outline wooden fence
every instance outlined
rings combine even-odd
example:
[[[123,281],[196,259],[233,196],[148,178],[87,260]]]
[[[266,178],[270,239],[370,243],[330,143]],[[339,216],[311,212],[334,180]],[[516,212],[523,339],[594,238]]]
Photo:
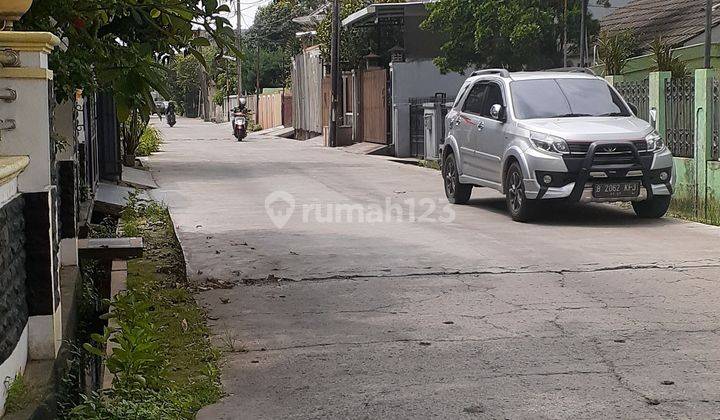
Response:
[[[276,92],[278,93],[256,95],[249,95],[245,97],[247,106],[257,117],[257,121],[263,129],[271,128],[281,126],[292,126],[291,114],[285,114],[285,118],[290,118],[289,121],[283,118],[283,101],[290,101],[292,94],[288,92]]]

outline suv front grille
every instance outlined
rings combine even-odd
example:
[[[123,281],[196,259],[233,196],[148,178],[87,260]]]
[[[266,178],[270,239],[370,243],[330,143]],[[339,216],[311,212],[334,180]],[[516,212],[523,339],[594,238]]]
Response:
[[[595,156],[620,156],[627,155],[632,157],[632,151],[629,146],[625,147],[617,146],[613,145],[613,150],[604,151],[602,146],[599,146],[596,150]],[[568,142],[568,145],[571,155],[586,155],[592,142]],[[634,140],[632,142],[640,153],[647,151],[647,144],[645,140]]]

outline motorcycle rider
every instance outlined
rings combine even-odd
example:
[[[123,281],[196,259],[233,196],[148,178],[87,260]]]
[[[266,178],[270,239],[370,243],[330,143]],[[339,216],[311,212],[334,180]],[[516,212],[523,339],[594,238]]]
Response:
[[[176,121],[175,109],[175,105],[174,102],[170,101],[167,107],[166,112],[166,119],[169,126],[172,127],[175,125]]]
[[[231,122],[231,126],[233,130],[233,134],[240,142],[246,136],[247,128],[246,98],[239,98],[238,104],[239,105],[233,108]],[[236,118],[245,118],[245,126],[239,133],[235,124]]]

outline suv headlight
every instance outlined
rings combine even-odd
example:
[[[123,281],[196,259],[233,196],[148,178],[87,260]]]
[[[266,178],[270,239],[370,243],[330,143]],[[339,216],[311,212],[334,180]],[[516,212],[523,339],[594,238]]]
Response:
[[[570,151],[565,139],[556,136],[535,132],[530,132],[530,141],[533,146],[540,151],[561,154],[568,154]]]
[[[665,147],[664,141],[657,131],[653,131],[646,136],[645,140],[647,144],[647,151],[658,152],[664,149]]]

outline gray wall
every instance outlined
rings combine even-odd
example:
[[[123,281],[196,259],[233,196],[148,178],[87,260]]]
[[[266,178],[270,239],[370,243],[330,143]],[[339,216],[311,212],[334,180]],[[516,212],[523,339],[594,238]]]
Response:
[[[391,63],[392,99],[392,133],[395,146],[395,153],[397,157],[405,157],[410,156],[410,138],[409,99],[417,97],[430,97],[439,92],[445,92],[448,98],[454,98],[467,76],[457,73],[442,74],[430,59],[421,61],[401,62]]]

